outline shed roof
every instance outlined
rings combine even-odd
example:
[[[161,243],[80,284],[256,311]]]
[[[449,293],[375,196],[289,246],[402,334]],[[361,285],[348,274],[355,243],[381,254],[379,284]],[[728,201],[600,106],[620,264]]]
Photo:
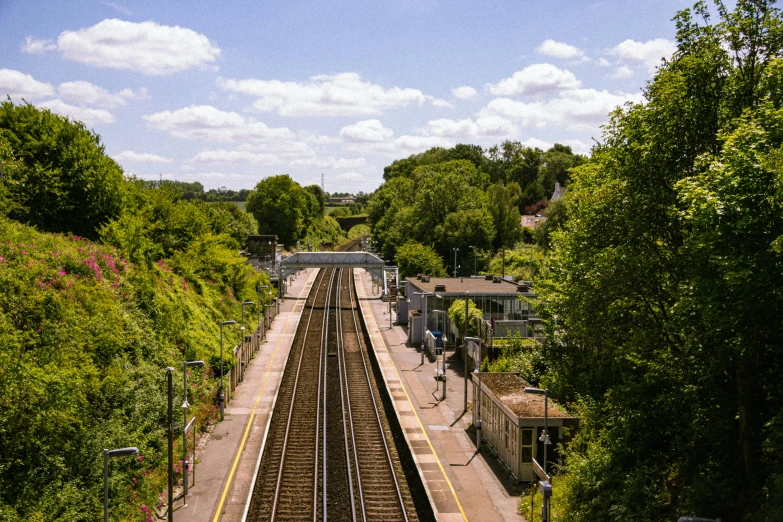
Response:
[[[518,417],[531,418],[544,418],[544,396],[525,393],[524,388],[530,385],[514,373],[500,373],[482,372],[482,388],[486,387],[495,396]],[[554,418],[575,418],[565,412],[550,399],[548,406],[548,416]]]
[[[409,277],[405,279],[415,288],[415,291],[426,292],[435,292],[436,285],[444,285],[446,290],[439,290],[436,292],[440,295],[460,294],[464,296],[464,292],[469,292],[473,295],[477,295],[481,294],[488,295],[498,295],[517,296],[519,285],[513,282],[502,280],[497,283],[483,278],[474,278],[468,277],[460,278],[430,277],[428,282],[424,282],[414,277]]]

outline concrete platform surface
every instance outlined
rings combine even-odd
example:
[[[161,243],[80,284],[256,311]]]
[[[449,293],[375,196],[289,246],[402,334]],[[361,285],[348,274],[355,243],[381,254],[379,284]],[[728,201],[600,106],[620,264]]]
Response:
[[[225,411],[225,420],[217,424],[206,442],[197,454],[196,484],[190,487],[185,506],[178,502],[173,517],[175,521],[190,522],[238,522],[242,520],[256,473],[283,372],[308,293],[315,280],[318,269],[302,270],[292,282],[281,305],[279,315],[275,317],[265,339],[247,368],[244,380],[237,388],[234,396]]]
[[[425,357],[423,365],[419,348],[406,346],[407,332],[400,326],[390,326],[389,305],[381,301],[379,293],[374,295],[370,275],[362,269],[355,269],[359,299],[375,353],[394,407],[438,520],[444,521],[521,522],[526,519],[518,513],[518,486],[487,452],[477,453],[475,442],[467,433],[471,416],[469,411],[464,413],[464,380],[461,361],[446,361],[446,400],[441,400],[443,382],[435,383],[436,364]],[[472,383],[468,380],[468,401],[473,397]]]

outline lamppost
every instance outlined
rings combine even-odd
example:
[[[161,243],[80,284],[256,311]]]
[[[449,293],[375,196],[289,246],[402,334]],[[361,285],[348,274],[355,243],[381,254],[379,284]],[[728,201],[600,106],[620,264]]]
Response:
[[[183,496],[186,497],[188,490],[188,472],[187,449],[187,429],[188,427],[187,412],[189,405],[187,398],[187,369],[190,367],[203,367],[205,363],[203,360],[197,360],[195,361],[187,361],[183,362],[183,404],[182,402],[183,417]]]
[[[540,395],[544,396],[545,409],[544,410],[544,419],[545,423],[544,430],[538,440],[543,442],[544,447],[543,454],[543,462],[542,469],[544,474],[540,483],[540,488],[544,499],[542,505],[542,522],[549,522],[549,507],[552,490],[551,484],[548,479],[547,468],[547,446],[551,444],[550,437],[548,431],[548,389],[543,389],[527,387],[523,389],[525,393]],[[547,478],[547,480],[542,479]]]
[[[457,268],[458,270],[457,261],[457,254],[459,250],[457,247],[453,248],[454,256],[454,278],[458,277],[457,276]]]
[[[438,383],[442,378],[443,384],[443,391],[441,400],[446,400],[446,385],[447,381],[445,367],[445,352],[444,348],[445,338],[445,334],[443,330],[441,330],[441,348],[440,348],[442,359],[441,358],[442,365],[442,369],[440,374],[438,374],[437,365],[437,345],[436,348],[436,376],[438,379]],[[447,312],[444,310],[433,310],[432,313],[435,314],[443,314],[444,318],[444,330],[445,328],[445,320]],[[437,392],[437,386],[436,389]]]
[[[223,326],[236,324],[236,321],[232,320],[222,321],[220,324],[220,365],[221,379],[219,397],[218,396],[220,407],[220,420],[223,421],[224,419],[225,397],[224,384],[223,353]]]
[[[464,322],[465,320],[463,339],[463,357],[464,379],[464,412],[467,412],[468,394],[467,387],[468,389],[468,370],[467,347],[467,339],[469,323],[469,292],[465,291],[465,315]]]
[[[481,359],[481,354],[478,359],[480,359],[478,367],[474,369],[474,374],[477,374],[478,378],[477,409],[476,434],[476,439],[477,451],[480,451],[481,447],[481,431],[482,427],[481,412],[481,396],[482,392],[481,381],[481,365],[483,361]]]
[[[473,249],[474,257],[474,268],[473,275],[477,275],[477,271],[476,252],[476,246],[470,246],[471,249]]]
[[[168,474],[168,495],[167,518],[168,522],[173,522],[173,490],[174,486],[173,463],[173,434],[174,430],[173,415],[173,372],[176,370],[172,367],[167,367],[168,408]]]
[[[261,294],[261,289],[263,288],[268,290],[270,285],[258,285],[257,287],[258,305],[257,309],[258,313],[258,322],[257,320],[258,326],[258,346],[260,349],[261,335],[261,315],[262,315],[261,311],[262,307]],[[264,331],[264,338],[265,336],[265,329]]]
[[[244,368],[246,363],[245,358],[245,350],[246,336],[244,335],[245,329],[244,316],[244,312],[245,306],[254,305],[256,304],[251,301],[245,301],[241,303],[241,325],[240,329],[241,339],[240,350],[242,354],[240,358],[241,370],[240,368],[242,379],[244,378]]]
[[[127,447],[125,448],[110,450],[104,449],[104,491],[104,522],[108,522],[108,467],[109,457],[117,457],[121,456],[134,455],[140,453],[136,447]]]

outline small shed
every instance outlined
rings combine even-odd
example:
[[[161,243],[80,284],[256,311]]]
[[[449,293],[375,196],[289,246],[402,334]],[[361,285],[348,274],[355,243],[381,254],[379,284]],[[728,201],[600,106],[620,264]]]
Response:
[[[478,398],[478,386],[474,384],[473,411],[474,426],[478,418],[480,398],[480,414],[482,421],[482,439],[494,449],[505,466],[518,481],[534,481],[533,458],[543,465],[543,442],[538,440],[544,430],[544,396],[525,393],[524,388],[531,385],[514,373],[496,373],[484,372],[481,376],[481,392]],[[548,426],[551,444],[547,450],[547,467],[551,473],[551,462],[558,462],[560,457],[558,445],[569,441],[573,432],[578,426],[578,419],[568,414],[550,399],[548,406]],[[477,376],[472,374],[473,383],[477,384]]]

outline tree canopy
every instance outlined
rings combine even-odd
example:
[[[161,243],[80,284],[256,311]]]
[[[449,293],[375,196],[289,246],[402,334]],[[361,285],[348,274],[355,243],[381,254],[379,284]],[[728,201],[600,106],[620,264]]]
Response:
[[[10,217],[45,231],[70,233],[94,239],[100,226],[119,215],[122,208],[124,179],[122,169],[105,154],[98,135],[86,129],[83,124],[29,105],[16,105],[8,100],[0,103],[0,148],[6,151],[0,158],[0,184],[7,197],[16,204],[7,210]],[[8,162],[16,162],[13,166],[7,166]]]
[[[547,233],[552,249],[537,287],[546,328],[546,373],[542,379],[557,397],[581,397],[582,430],[568,453],[564,500],[569,520],[672,520],[683,514],[742,521],[783,517],[783,393],[778,383],[783,369],[783,326],[779,312],[783,290],[779,245],[783,227],[781,219],[780,167],[783,65],[779,59],[783,37],[780,12],[765,0],[740,0],[732,11],[717,2],[718,22],[712,24],[706,3],[700,2],[676,15],[678,48],[671,60],[663,64],[645,91],[646,103],[617,109],[589,163],[573,171],[557,228]]]

